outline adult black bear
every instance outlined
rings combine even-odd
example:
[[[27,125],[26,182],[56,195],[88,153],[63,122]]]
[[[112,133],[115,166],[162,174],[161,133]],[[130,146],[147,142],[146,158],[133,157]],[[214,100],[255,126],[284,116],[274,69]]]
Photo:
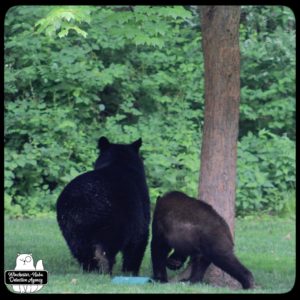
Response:
[[[95,164],[95,170],[82,174],[71,181],[63,190],[57,201],[57,219],[64,237],[72,253],[86,271],[97,270],[103,273],[112,273],[112,268],[114,264],[116,255],[120,250],[123,255],[123,272],[130,272],[134,275],[138,274],[140,266],[148,240],[150,216],[150,208],[148,190],[146,182],[143,163],[139,155],[139,149],[142,143],[140,139],[128,145],[110,143],[106,137],[100,137],[98,144],[101,153]]]
[[[252,288],[254,283],[253,277],[250,271],[240,263],[234,254],[233,249],[234,245],[230,230],[224,219],[208,204],[202,201],[192,198],[181,192],[170,192],[157,200],[153,218],[151,249],[154,279],[164,282],[168,282],[166,265],[173,269],[179,268],[187,257],[190,256],[190,270],[185,270],[181,279],[193,282],[202,281],[204,274],[211,262],[228,273],[242,284],[243,289]],[[173,254],[168,258],[169,252],[174,249]]]

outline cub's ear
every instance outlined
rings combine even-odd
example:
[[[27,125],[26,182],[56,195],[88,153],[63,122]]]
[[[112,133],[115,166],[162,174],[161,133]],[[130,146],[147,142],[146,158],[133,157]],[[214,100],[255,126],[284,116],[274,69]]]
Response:
[[[109,140],[105,137],[101,137],[98,141],[98,149],[103,150],[107,149],[110,144]]]
[[[142,140],[140,137],[139,139],[135,141],[130,145],[134,147],[134,149],[138,151],[142,144]]]

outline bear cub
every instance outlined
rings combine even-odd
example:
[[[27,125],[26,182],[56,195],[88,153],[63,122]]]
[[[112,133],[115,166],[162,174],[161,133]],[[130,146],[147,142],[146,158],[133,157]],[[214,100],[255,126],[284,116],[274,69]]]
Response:
[[[119,251],[122,252],[123,258],[122,272],[130,272],[134,275],[138,274],[148,239],[149,232],[150,212],[149,198],[143,163],[139,153],[139,149],[142,143],[141,139],[129,144],[114,144],[109,142],[107,138],[101,137],[98,142],[98,147],[101,152],[95,164],[95,170],[80,175],[74,179],[64,188],[57,201],[57,218],[60,228],[72,254],[86,271],[97,270],[102,273],[112,274],[112,269],[115,262],[115,257]]]
[[[244,289],[252,288],[254,285],[254,280],[250,271],[243,265],[239,261],[234,253],[234,243],[228,225],[222,217],[208,204],[202,201],[192,198],[181,192],[173,191],[158,198],[154,212],[152,227],[151,253],[154,279],[163,282],[168,282],[166,266],[171,269],[177,269],[181,267],[185,259],[190,256],[190,264],[184,272],[180,279],[184,281],[189,281],[193,283],[202,281],[205,272],[209,265],[213,263],[239,281]],[[168,257],[169,253],[173,248],[174,252]]]

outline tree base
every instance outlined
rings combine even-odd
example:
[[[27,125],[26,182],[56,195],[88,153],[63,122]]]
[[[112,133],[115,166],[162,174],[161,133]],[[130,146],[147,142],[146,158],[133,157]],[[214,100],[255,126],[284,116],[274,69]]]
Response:
[[[240,283],[229,275],[223,271],[219,268],[212,264],[211,264],[205,273],[203,280],[205,283],[218,287],[228,287],[233,290],[242,289],[242,287]]]
[[[242,289],[242,285],[236,280],[228,274],[217,267],[213,264],[211,264],[206,271],[203,280],[204,283],[217,287],[226,287],[235,290]],[[175,283],[183,281],[188,281],[189,278],[191,274],[191,264],[188,264],[186,268],[182,272],[171,278],[168,281],[172,283]]]

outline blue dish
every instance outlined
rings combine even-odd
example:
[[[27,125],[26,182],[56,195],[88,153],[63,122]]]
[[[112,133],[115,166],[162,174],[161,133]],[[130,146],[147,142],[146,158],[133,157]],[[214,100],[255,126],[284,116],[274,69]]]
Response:
[[[116,276],[112,279],[112,283],[117,284],[144,284],[153,282],[153,280],[149,277],[140,277],[122,276]]]

